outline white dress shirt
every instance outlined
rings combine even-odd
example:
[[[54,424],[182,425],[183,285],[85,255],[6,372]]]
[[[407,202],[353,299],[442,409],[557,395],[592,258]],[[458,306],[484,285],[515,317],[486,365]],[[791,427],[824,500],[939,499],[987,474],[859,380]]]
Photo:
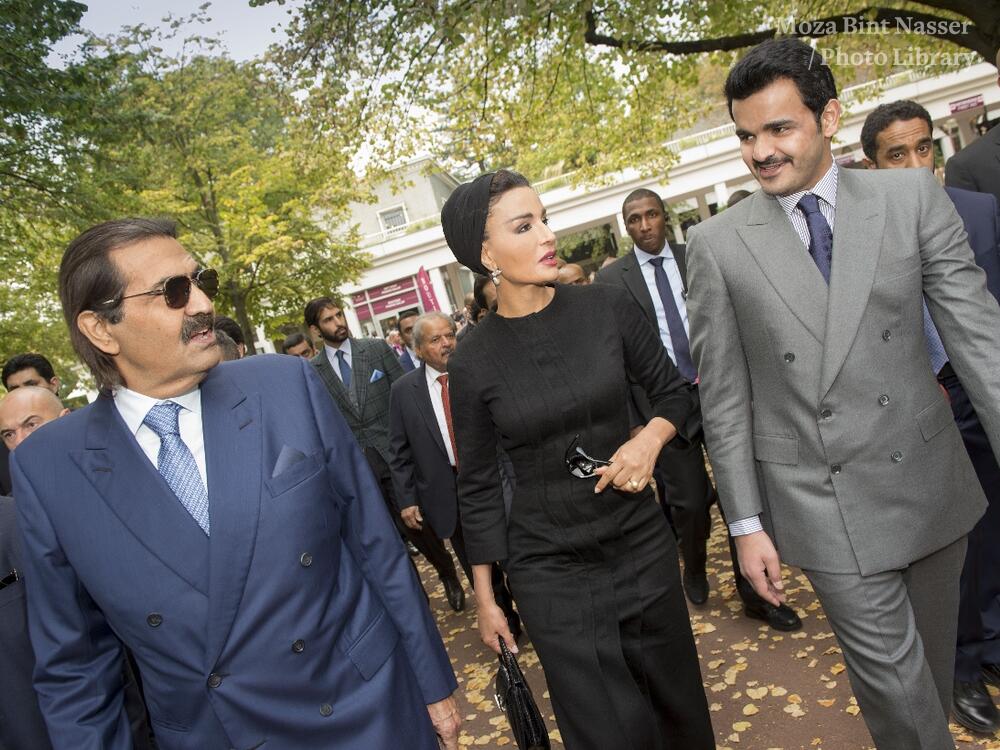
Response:
[[[441,383],[436,379],[444,374],[425,363],[426,378],[432,405],[443,440],[449,460],[452,466],[456,466],[456,458],[454,454],[450,435],[448,429],[443,400]]]
[[[158,465],[158,456],[161,442],[159,436],[142,421],[155,404],[171,401],[183,407],[178,415],[178,422],[180,437],[187,446],[194,458],[204,486],[208,488],[200,392],[200,388],[196,388],[188,393],[168,399],[156,399],[119,386],[114,392],[114,403],[125,423],[137,441],[143,452],[156,469]]]
[[[421,360],[413,349],[404,346],[405,351],[408,353],[415,367],[419,367],[421,363]]]
[[[786,214],[791,224],[807,249],[810,243],[809,230],[805,215],[797,204],[804,194],[811,193],[817,196],[820,211],[828,223],[832,232],[834,227],[836,196],[838,181],[838,168],[835,161],[830,168],[811,190],[800,191],[786,196],[778,196],[777,200]],[[759,515],[737,520],[729,524],[730,536],[743,535],[763,530]]]
[[[324,349],[328,360],[337,377],[343,381],[337,352],[340,351],[344,352],[344,358],[353,372],[351,344],[349,337],[342,342],[339,348],[331,346],[329,343],[324,343]]]
[[[676,359],[665,312],[655,278],[655,266],[649,261],[660,256],[664,259],[663,268],[667,276],[676,306],[684,326],[685,331],[690,336],[688,317],[683,291],[684,285],[678,264],[668,243],[664,247],[658,256],[648,253],[635,246],[634,251],[652,300],[661,339],[671,360],[676,364]]]

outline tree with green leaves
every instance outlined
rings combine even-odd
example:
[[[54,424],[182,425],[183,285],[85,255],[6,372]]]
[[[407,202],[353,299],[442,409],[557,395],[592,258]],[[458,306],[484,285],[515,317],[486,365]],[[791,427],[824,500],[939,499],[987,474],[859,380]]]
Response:
[[[594,180],[622,167],[638,167],[650,173],[664,173],[672,160],[663,143],[696,124],[718,124],[722,80],[737,51],[780,33],[803,36],[851,49],[907,47],[969,53],[966,60],[991,59],[1000,44],[1000,3],[977,0],[886,1],[876,7],[862,0],[626,0],[354,0],[342,3],[306,0],[296,11],[283,57],[285,66],[325,88],[337,111],[351,113],[372,137],[368,148],[388,162],[414,150],[428,150],[459,170],[514,165],[537,179],[553,164],[575,171],[580,179]],[[845,68],[832,64],[844,86],[863,76],[878,77],[889,70]],[[257,5],[282,0],[250,0]]]

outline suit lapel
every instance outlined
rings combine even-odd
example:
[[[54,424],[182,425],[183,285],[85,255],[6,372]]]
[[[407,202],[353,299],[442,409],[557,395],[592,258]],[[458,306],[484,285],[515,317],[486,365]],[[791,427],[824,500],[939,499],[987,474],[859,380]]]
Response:
[[[738,233],[768,280],[796,317],[821,344],[824,340],[826,329],[827,285],[804,245],[777,200],[759,192],[747,200],[753,201],[746,225],[737,228]]]
[[[204,594],[208,593],[209,542],[207,537],[170,489],[166,482],[143,452],[118,412],[111,397],[103,395],[92,405],[84,449],[71,452],[71,457],[104,500],[123,523],[150,552],[194,588]]]
[[[658,330],[658,324],[654,304],[637,258],[633,250],[620,261],[623,265],[622,272],[622,278],[625,287],[639,304],[648,319]]]
[[[363,341],[351,338],[352,362],[352,385],[357,398],[357,410],[359,415],[363,414],[366,400],[368,382],[372,374],[373,369],[371,357],[368,348]]]
[[[870,293],[880,252],[885,218],[884,195],[865,189],[850,170],[839,170],[836,215],[834,226],[831,276],[827,317],[827,331],[821,373],[820,398],[828,392],[841,368],[855,339]]]
[[[333,370],[324,347],[311,361],[332,396],[342,411],[353,413],[356,417],[360,417],[358,407],[354,404],[341,379]]]
[[[202,407],[210,508],[211,536],[209,543],[209,613],[206,656],[208,668],[214,666],[226,641],[242,597],[253,553],[259,515],[262,462],[262,440],[261,409],[258,394],[248,397],[236,387],[227,374],[216,368],[202,384]]]
[[[446,458],[447,452],[431,399],[429,386],[427,382],[425,365],[421,365],[417,370],[421,376],[414,381],[414,402],[434,440]]]
[[[686,300],[687,292],[686,257],[686,245],[676,245],[670,247],[678,268],[682,280],[684,297]]]

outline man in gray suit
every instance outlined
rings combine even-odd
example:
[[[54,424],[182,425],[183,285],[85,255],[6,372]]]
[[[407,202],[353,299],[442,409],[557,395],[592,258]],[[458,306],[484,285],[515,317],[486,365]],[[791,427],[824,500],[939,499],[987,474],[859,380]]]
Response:
[[[995,125],[988,131],[949,159],[945,165],[945,181],[947,186],[978,192],[992,193],[1000,201],[1000,125]],[[1000,51],[998,49],[995,62],[1000,70]],[[996,83],[1000,84],[1000,74]]]
[[[760,595],[776,604],[783,599],[779,554],[805,571],[841,644],[853,689],[879,750],[954,748],[947,721],[951,698],[959,580],[968,533],[986,508],[983,493],[932,367],[924,335],[927,310],[995,448],[1000,442],[1000,310],[974,260],[955,207],[927,170],[837,170],[829,148],[842,114],[832,74],[814,50],[795,38],[761,43],[730,70],[725,89],[744,159],[763,189],[692,231],[688,246],[689,298],[693,350],[701,379],[702,414],[715,474],[743,572]]]
[[[343,303],[328,297],[322,297],[310,301],[305,308],[305,323],[315,339],[323,340],[324,345],[311,360],[358,442],[379,484],[390,514],[402,537],[413,544],[435,568],[443,584],[447,600],[454,611],[461,611],[464,607],[464,593],[451,555],[429,526],[418,530],[409,528],[403,523],[395,496],[390,467],[391,455],[389,436],[390,392],[392,384],[398,381],[404,374],[396,355],[383,339],[351,338],[343,312]]]

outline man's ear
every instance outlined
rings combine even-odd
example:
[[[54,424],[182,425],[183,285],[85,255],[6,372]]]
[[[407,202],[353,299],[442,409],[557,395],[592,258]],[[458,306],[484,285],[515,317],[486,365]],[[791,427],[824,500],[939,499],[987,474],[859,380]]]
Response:
[[[820,127],[825,138],[832,138],[839,128],[842,112],[842,106],[838,99],[830,99],[822,111],[820,119]]]
[[[120,346],[112,334],[108,320],[91,310],[84,310],[77,316],[76,323],[79,331],[99,350],[109,355],[114,356],[120,352]]]
[[[53,376],[49,381],[49,383],[52,387],[54,393],[58,394],[58,392],[61,386],[61,382],[58,376]]]
[[[872,170],[878,168],[876,163],[869,158],[865,157],[863,161],[867,169]]]

